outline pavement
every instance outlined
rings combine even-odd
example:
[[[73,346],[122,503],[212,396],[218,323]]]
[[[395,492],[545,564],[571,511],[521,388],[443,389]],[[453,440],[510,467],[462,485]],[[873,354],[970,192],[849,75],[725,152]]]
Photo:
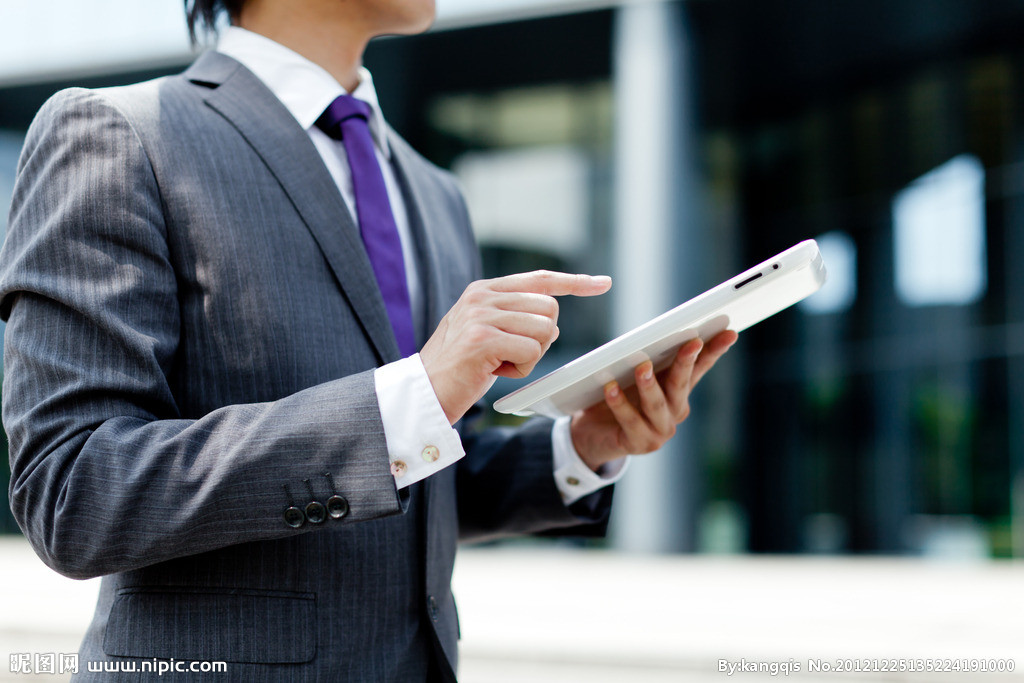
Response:
[[[576,550],[550,545],[517,545],[508,547],[463,549],[458,559],[454,584],[462,625],[460,677],[461,683],[573,683],[741,682],[785,680],[806,683],[859,683],[865,681],[1024,683],[1024,562],[941,562],[907,558],[714,556],[655,556]],[[58,681],[67,677],[10,673],[11,653],[74,653],[92,612],[98,581],[67,580],[42,565],[21,537],[0,537],[0,681]],[[1013,661],[1013,673],[962,670]],[[915,667],[949,669],[941,672],[902,670]]]

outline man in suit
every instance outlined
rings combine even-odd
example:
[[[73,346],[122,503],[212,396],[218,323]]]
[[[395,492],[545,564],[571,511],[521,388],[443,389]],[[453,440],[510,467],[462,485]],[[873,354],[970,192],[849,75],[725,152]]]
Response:
[[[472,432],[462,420],[498,375],[526,376],[557,335],[557,295],[599,295],[611,284],[603,277],[532,272],[483,282],[464,204],[452,178],[418,156],[385,123],[360,55],[372,36],[424,30],[434,18],[433,0],[257,0],[199,2],[190,5],[193,24],[227,8],[235,25],[182,75],[122,88],[63,91],[43,106],[29,132],[19,168],[8,237],[0,257],[0,313],[7,321],[3,409],[11,445],[11,506],[25,534],[48,565],[71,577],[103,576],[96,614],[82,645],[82,680],[110,680],[114,675],[89,671],[87,661],[136,670],[124,679],[147,678],[146,663],[173,659],[178,671],[200,661],[228,661],[227,681],[397,681],[454,680],[458,626],[450,582],[457,540],[550,530],[601,533],[625,455],[657,449],[686,416],[690,389],[736,338],[732,333],[683,346],[672,368],[655,377],[648,364],[637,369],[638,389],[628,393],[609,385],[605,403],[556,423],[537,419],[518,429]]]

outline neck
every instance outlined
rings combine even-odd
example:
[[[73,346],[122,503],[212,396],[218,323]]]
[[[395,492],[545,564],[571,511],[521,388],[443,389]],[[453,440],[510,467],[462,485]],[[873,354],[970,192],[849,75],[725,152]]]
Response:
[[[358,23],[349,21],[339,22],[330,18],[288,10],[292,3],[272,2],[261,2],[253,0],[244,4],[241,14],[235,18],[236,25],[264,36],[292,50],[325,69],[350,93],[359,85],[358,70],[362,63],[362,55],[372,35],[359,29]]]

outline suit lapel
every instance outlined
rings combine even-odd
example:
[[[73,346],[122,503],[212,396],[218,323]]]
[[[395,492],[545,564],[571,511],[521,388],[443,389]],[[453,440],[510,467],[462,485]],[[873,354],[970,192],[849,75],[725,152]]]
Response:
[[[212,88],[205,98],[208,105],[230,122],[260,157],[281,186],[324,254],[345,296],[374,346],[381,363],[399,358],[400,354],[373,271],[352,216],[312,142],[287,110],[259,79],[233,59],[215,52],[207,52],[184,75],[194,82]]]
[[[438,231],[430,229],[429,219],[440,214],[433,210],[432,201],[437,195],[436,189],[430,186],[431,179],[420,168],[421,162],[404,140],[389,128],[388,136],[392,157],[392,164],[403,193],[410,226],[416,243],[417,254],[423,270],[421,278],[424,289],[424,297],[426,305],[426,328],[423,332],[424,338],[419,340],[421,344],[430,336],[452,303],[445,298],[445,293],[440,286],[442,279],[439,269],[441,261],[439,251],[441,247],[434,238]]]

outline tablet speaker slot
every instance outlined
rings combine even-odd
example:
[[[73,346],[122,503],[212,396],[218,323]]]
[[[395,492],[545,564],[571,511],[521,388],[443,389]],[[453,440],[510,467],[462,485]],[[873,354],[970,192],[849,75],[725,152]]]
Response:
[[[763,274],[759,272],[753,276],[735,285],[733,289],[738,290],[763,276]]]

